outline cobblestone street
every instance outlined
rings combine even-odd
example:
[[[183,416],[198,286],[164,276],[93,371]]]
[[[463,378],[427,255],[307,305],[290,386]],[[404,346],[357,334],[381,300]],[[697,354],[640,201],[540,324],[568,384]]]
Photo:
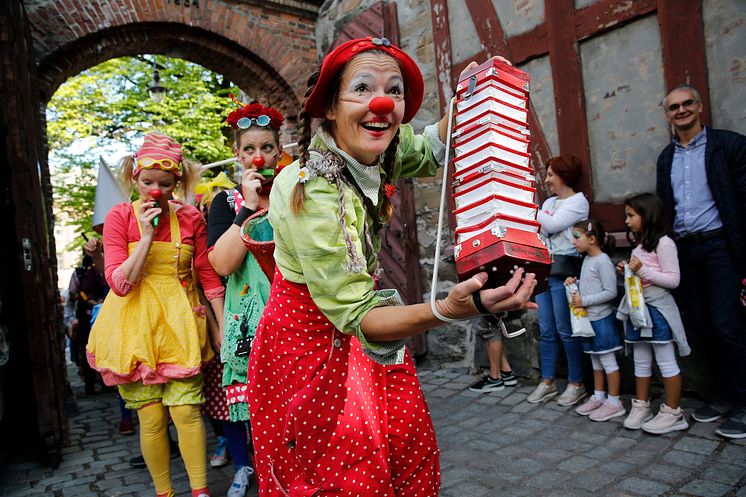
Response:
[[[532,387],[524,385],[489,394],[477,394],[467,390],[474,376],[451,370],[422,370],[420,375],[432,412],[442,453],[442,497],[516,496],[573,497],[597,496],[729,496],[746,497],[746,441],[726,442],[713,434],[716,423],[705,424],[693,423],[688,431],[658,437],[622,428],[620,418],[604,423],[593,423],[552,402],[544,405],[527,404],[525,400]],[[128,459],[139,453],[137,436],[122,436],[117,432],[118,405],[114,394],[82,395],[82,385],[74,385],[80,411],[71,420],[71,446],[64,449],[62,462],[56,471],[33,462],[14,463],[0,471],[0,496],[44,496],[67,497],[82,496],[153,496],[147,470],[130,468]],[[214,497],[224,496],[233,474],[231,465],[218,469],[207,469]],[[179,496],[188,495],[187,478],[180,460],[172,461],[173,479]],[[684,399],[688,413],[700,404]],[[209,448],[214,447],[214,437],[208,434]],[[252,486],[248,496],[256,496],[256,487]]]

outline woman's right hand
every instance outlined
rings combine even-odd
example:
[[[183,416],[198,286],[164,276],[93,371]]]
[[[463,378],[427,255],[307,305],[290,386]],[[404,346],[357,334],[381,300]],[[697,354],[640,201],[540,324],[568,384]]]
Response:
[[[259,201],[259,192],[261,192],[263,176],[254,169],[245,169],[242,175],[242,193],[246,207],[254,211],[258,209]]]
[[[625,266],[629,263],[625,260],[622,260],[617,264],[616,269],[623,274]]]
[[[567,277],[564,283],[565,286],[568,286],[574,284],[577,280],[575,277],[571,276],[569,277]]]
[[[152,201],[145,201],[140,207],[139,219],[142,231],[142,238],[148,238],[152,239],[155,231],[153,224],[154,219],[162,212],[161,208],[157,206],[156,202]]]

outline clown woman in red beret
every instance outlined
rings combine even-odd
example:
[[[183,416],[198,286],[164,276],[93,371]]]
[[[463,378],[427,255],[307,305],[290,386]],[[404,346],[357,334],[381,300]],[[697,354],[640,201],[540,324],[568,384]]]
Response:
[[[205,431],[199,407],[203,400],[201,366],[214,356],[208,341],[204,306],[199,301],[196,284],[202,287],[218,319],[223,320],[224,286],[208,261],[206,227],[202,216],[196,208],[173,199],[173,194],[179,185],[188,193],[197,175],[197,167],[183,160],[180,144],[164,134],[153,132],[146,135],[142,146],[135,155],[122,160],[122,177],[126,186],[136,188],[140,200],[116,205],[106,216],[104,227],[105,276],[111,288],[91,332],[87,348],[88,361],[102,376],[106,385],[117,385],[127,408],[136,409],[139,417],[141,450],[158,496],[169,497],[174,495],[170,474],[170,453],[167,432],[167,409],[177,429],[181,454],[188,474],[193,497],[210,497],[207,487]]]
[[[423,99],[423,78],[416,64],[407,54],[384,38],[351,39],[326,55],[319,72],[312,76],[300,119],[299,160],[284,169],[276,179],[270,197],[269,218],[274,229],[276,270],[265,312],[259,325],[249,363],[249,405],[261,496],[436,496],[440,484],[438,451],[431,419],[404,339],[450,320],[479,316],[471,295],[487,281],[485,272],[454,287],[446,298],[437,302],[438,318],[427,304],[404,305],[396,291],[377,288],[379,229],[392,215],[391,195],[398,177],[433,176],[444,159],[447,119],[425,128],[423,135],[415,135],[410,124]],[[481,291],[481,300],[491,313],[527,307],[534,280],[530,274],[518,289],[521,269],[506,287]],[[311,118],[323,120],[312,138]]]

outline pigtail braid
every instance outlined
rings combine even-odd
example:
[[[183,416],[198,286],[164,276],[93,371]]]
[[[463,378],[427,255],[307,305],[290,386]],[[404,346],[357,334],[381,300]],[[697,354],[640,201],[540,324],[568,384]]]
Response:
[[[383,163],[383,169],[386,175],[386,180],[381,185],[379,191],[379,197],[382,198],[381,211],[382,223],[388,222],[392,216],[394,208],[390,198],[386,193],[385,188],[386,185],[394,186],[396,181],[393,177],[394,168],[395,164],[397,151],[400,139],[400,130],[398,130],[385,152]]]
[[[299,155],[299,164],[302,169],[310,158],[309,152],[309,148],[311,141],[311,131],[312,119],[309,113],[306,111],[305,106],[307,100],[311,94],[320,76],[320,71],[317,71],[310,76],[308,83],[308,88],[305,94],[299,115],[300,128],[298,141]],[[305,188],[303,183],[299,182],[294,187],[291,194],[290,205],[292,213],[297,214],[302,210],[305,198]]]

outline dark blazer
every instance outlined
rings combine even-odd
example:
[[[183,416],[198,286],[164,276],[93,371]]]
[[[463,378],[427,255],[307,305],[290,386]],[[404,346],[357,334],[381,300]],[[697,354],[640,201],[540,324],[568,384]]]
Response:
[[[705,165],[707,180],[719,214],[727,240],[732,248],[734,257],[746,275],[746,136],[730,131],[707,128],[707,140],[705,152]],[[675,203],[671,181],[671,172],[674,153],[674,144],[672,143],[663,149],[657,160],[657,193],[665,207],[669,220],[673,222],[675,211]]]

